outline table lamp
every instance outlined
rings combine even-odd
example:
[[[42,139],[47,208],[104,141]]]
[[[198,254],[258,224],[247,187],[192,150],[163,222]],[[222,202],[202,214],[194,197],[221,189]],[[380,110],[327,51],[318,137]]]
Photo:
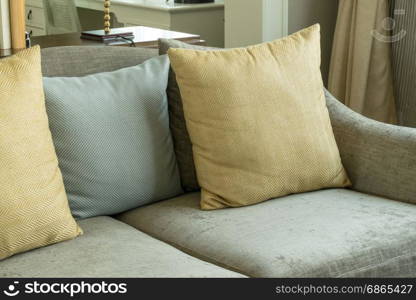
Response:
[[[110,11],[111,1],[109,0],[104,0],[104,32],[107,34],[109,34],[111,30],[110,27],[110,19],[111,19],[110,15]]]
[[[134,35],[132,31],[129,31],[123,28],[118,28],[111,30],[111,25],[110,21],[111,19],[110,12],[111,0],[104,0],[104,30],[98,30],[84,31],[80,34],[82,39],[87,39],[91,40],[100,41],[108,44],[120,42],[120,41],[130,43],[134,46]]]

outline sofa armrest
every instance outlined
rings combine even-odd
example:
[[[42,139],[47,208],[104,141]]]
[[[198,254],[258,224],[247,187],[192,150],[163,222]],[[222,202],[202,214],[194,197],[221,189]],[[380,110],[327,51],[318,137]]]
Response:
[[[391,125],[369,119],[353,111],[334,98],[329,92],[325,91],[326,99],[336,140],[339,148],[343,164],[353,184],[352,188],[358,191],[416,204],[416,129]]]

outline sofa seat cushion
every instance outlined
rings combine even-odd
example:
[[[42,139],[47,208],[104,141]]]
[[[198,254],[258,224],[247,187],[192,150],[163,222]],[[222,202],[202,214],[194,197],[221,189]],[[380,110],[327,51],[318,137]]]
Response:
[[[109,217],[98,217],[79,221],[84,230],[84,235],[77,239],[28,252],[10,258],[0,262],[0,277],[240,277],[243,276],[192,257],[121,222]]]
[[[332,189],[308,193],[293,195],[252,206],[214,211],[203,211],[199,209],[200,193],[192,193],[137,209],[120,215],[119,219],[147,233],[198,257],[250,276],[258,277],[416,277],[416,205],[402,203],[345,189]]]

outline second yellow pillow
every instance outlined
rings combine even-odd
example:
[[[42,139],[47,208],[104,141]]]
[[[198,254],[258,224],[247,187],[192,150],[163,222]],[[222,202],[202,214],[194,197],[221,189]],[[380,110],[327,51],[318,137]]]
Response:
[[[218,51],[202,51],[183,49],[170,49],[168,53],[180,87],[187,126],[193,146],[193,152],[199,184],[202,186],[201,207],[208,210],[226,207],[236,207],[249,205],[285,195],[327,188],[348,186],[350,182],[343,167],[333,133],[325,101],[323,84],[320,71],[320,34],[319,25],[315,25],[300,32],[280,40],[246,48]]]
[[[42,81],[40,48],[37,46],[7,58],[0,60],[0,260],[18,253],[74,238],[81,234],[81,230],[71,215],[57,158],[48,124]]]

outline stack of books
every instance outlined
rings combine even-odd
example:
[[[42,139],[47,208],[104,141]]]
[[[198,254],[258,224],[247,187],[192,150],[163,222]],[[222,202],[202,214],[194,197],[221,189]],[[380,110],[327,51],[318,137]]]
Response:
[[[81,38],[90,40],[99,41],[107,44],[121,42],[127,43],[126,42],[134,43],[134,36],[133,32],[129,32],[122,28],[118,28],[116,29],[112,29],[110,33],[106,34],[103,30],[83,31],[81,34]]]

